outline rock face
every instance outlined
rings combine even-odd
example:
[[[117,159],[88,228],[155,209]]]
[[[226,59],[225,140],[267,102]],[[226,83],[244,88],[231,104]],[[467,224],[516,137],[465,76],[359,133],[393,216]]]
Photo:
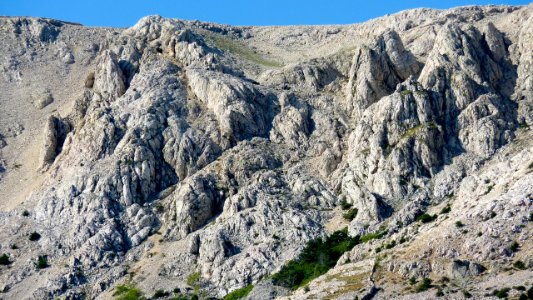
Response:
[[[160,290],[219,297],[254,283],[249,299],[370,298],[432,297],[426,293],[412,295],[408,278],[441,280],[440,290],[455,298],[453,285],[482,298],[487,289],[523,285],[531,278],[533,175],[533,146],[532,7],[461,7],[444,11],[423,9],[408,11],[356,25],[312,27],[235,27],[149,16],[126,30],[103,29],[39,18],[0,18],[1,56],[6,58],[0,69],[0,190],[4,195],[0,208],[0,253],[8,253],[12,261],[9,268],[1,266],[0,288],[7,298],[52,299],[58,297],[77,299],[111,298],[116,285],[132,281],[148,296]],[[295,292],[274,285],[268,278],[290,260],[296,258],[308,241],[346,227],[353,236],[381,232],[380,238],[358,245],[342,256],[335,268]],[[359,210],[353,220],[343,220],[341,202]],[[47,92],[24,104],[29,89]],[[35,265],[38,256],[47,256],[48,268],[40,269]],[[33,231],[41,235],[37,241],[26,241]],[[519,261],[516,274],[505,272]],[[425,212],[431,221],[416,221]]]

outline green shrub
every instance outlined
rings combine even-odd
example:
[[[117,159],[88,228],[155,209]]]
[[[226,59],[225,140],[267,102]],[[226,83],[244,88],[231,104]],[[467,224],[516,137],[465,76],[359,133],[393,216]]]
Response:
[[[461,221],[457,221],[456,220],[455,225],[457,228],[461,228],[465,226]]]
[[[492,294],[498,298],[502,298],[500,299],[507,298],[508,296],[509,288],[504,288],[500,290],[495,290]]]
[[[526,300],[530,299],[526,294],[522,293],[519,297],[518,300]]]
[[[470,298],[472,297],[472,293],[471,295],[468,291],[463,290],[462,292],[464,297],[466,298]]]
[[[144,300],[145,298],[142,293],[140,289],[138,289],[133,283],[130,283],[126,284],[117,286],[114,293],[113,294],[116,300]]]
[[[358,237],[353,238],[348,236],[346,227],[344,230],[336,231],[325,239],[319,238],[309,241],[297,259],[289,261],[280,271],[272,276],[274,284],[290,288],[295,289],[306,284],[313,279],[325,273],[334,266],[343,253],[350,250],[360,242]]]
[[[392,240],[394,241],[392,241],[389,243],[385,245],[385,247],[386,249],[390,249],[396,246],[396,241]]]
[[[412,285],[416,284],[417,281],[415,277],[414,276],[409,279],[409,284]]]
[[[32,241],[38,241],[41,237],[41,235],[40,234],[36,232],[32,232],[29,236],[29,240]]]
[[[18,246],[15,244],[11,244],[10,247],[10,249],[14,250],[18,249]]]
[[[11,262],[8,255],[4,253],[0,257],[0,265],[9,265]]]
[[[416,220],[422,223],[429,223],[435,220],[438,217],[435,215],[430,215],[426,213],[424,213],[416,218]]]
[[[436,297],[440,297],[444,296],[444,291],[443,293],[442,289],[439,288],[436,293]]]
[[[425,291],[429,289],[431,286],[432,280],[428,278],[423,278],[422,282],[417,286],[416,291],[419,292]]]
[[[527,294],[527,295],[529,299],[533,299],[533,286],[532,286],[528,289]]]
[[[533,222],[533,212],[531,212],[529,216],[529,221],[532,222]]]
[[[235,300],[243,298],[247,296],[252,290],[254,286],[251,284],[244,287],[236,290],[226,295],[223,299],[224,300]]]
[[[153,297],[151,298],[155,299],[162,298],[169,296],[170,294],[169,292],[162,290],[156,290]]]
[[[440,214],[446,214],[450,212],[451,211],[451,207],[448,205],[444,207],[440,212]]]
[[[27,217],[30,215],[29,211],[28,210],[24,210],[22,213],[22,216]]]
[[[515,241],[514,241],[509,245],[508,249],[513,252],[516,252],[518,250],[519,246],[519,244]]]
[[[517,261],[512,265],[516,268],[521,270],[525,270],[526,268],[525,264],[523,264],[525,263],[521,261]]]
[[[358,209],[356,208],[352,208],[347,211],[347,212],[343,214],[343,218],[349,221],[352,221],[356,216],[358,212]]]
[[[48,267],[49,266],[47,256],[38,256],[37,262],[36,265],[37,269],[43,269]]]
[[[347,210],[351,208],[352,207],[352,203],[348,203],[347,201],[343,199],[341,202],[341,206],[342,210]]]

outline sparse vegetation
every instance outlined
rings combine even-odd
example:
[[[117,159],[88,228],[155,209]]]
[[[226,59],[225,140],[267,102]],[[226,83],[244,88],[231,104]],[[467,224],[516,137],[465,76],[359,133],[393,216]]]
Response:
[[[49,266],[48,261],[48,259],[46,255],[42,255],[44,256],[38,256],[38,258],[36,264],[37,269],[43,269],[48,267]]]
[[[525,270],[526,268],[526,267],[525,263],[519,260],[520,261],[517,261],[513,263],[513,267],[514,267],[521,270]]]
[[[437,219],[437,216],[435,215],[430,215],[426,213],[424,213],[416,218],[416,220],[422,223],[429,223]]]
[[[390,249],[396,246],[396,241],[392,240],[394,241],[392,241],[389,243],[385,245],[385,247],[386,249]]]
[[[316,239],[309,241],[304,249],[297,259],[289,262],[277,273],[272,276],[273,280],[276,285],[284,286],[290,288],[295,289],[306,284],[313,279],[325,273],[336,264],[337,261],[343,253],[352,249],[359,241],[359,237],[348,237],[347,228],[343,230],[337,231],[324,239],[320,237]]]
[[[18,249],[18,246],[15,244],[11,244],[10,247],[10,249],[14,250]]]
[[[226,295],[223,299],[224,300],[235,300],[243,298],[247,296],[252,290],[254,286],[251,284],[244,287],[236,290]]]
[[[457,221],[456,220],[455,225],[457,228],[461,228],[465,226],[461,221]]]
[[[156,290],[152,298],[155,299],[167,297],[171,294],[169,292],[162,290]]]
[[[357,216],[358,210],[357,208],[352,208],[347,211],[347,212],[343,214],[343,218],[348,221],[351,221]]]
[[[351,208],[352,207],[352,203],[349,203],[344,199],[342,200],[340,205],[341,205],[342,210],[347,210]]]
[[[428,278],[423,278],[421,283],[417,286],[416,291],[419,292],[425,291],[429,289],[431,286],[432,280]]]
[[[213,34],[207,31],[206,30],[204,35],[208,41],[216,47],[224,52],[228,52],[235,56],[241,57],[251,62],[256,64],[261,65],[268,67],[273,67],[278,68],[284,65],[280,63],[266,58],[255,50],[251,49],[246,45],[240,41],[229,37]]]
[[[448,205],[444,207],[440,212],[440,214],[446,214],[450,212],[451,211],[451,207]]]
[[[4,253],[0,257],[0,265],[9,265],[11,263],[10,259],[8,255]]]
[[[416,284],[417,281],[415,277],[411,277],[409,280],[409,284],[412,285]]]
[[[508,297],[508,293],[510,289],[508,288],[503,288],[499,290],[495,290],[493,293],[494,296],[501,299],[506,298]]]
[[[514,241],[509,245],[508,249],[513,252],[516,252],[518,250],[519,246],[519,244],[515,241]]]
[[[26,217],[30,216],[30,214],[28,210],[24,210],[22,213],[22,216]]]
[[[369,234],[363,235],[360,239],[360,241],[363,243],[365,243],[371,240],[375,239],[379,239],[386,235],[387,233],[386,229],[385,231],[372,233],[367,233]]]
[[[144,300],[145,298],[142,293],[140,289],[137,288],[135,284],[131,283],[126,284],[117,286],[113,295],[114,296],[116,300]]]
[[[469,291],[463,290],[462,292],[464,297],[467,298],[471,298],[472,296],[473,295],[468,292]]]
[[[36,232],[32,232],[29,236],[29,240],[32,241],[38,241],[41,237],[41,235],[40,234]]]

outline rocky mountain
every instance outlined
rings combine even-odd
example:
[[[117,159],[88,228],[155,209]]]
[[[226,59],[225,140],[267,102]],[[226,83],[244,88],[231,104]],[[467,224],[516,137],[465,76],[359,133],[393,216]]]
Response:
[[[44,18],[0,17],[0,299],[138,299],[147,298],[178,299],[413,299],[514,298],[533,299],[533,107],[533,5],[523,6],[472,6],[445,10],[415,9],[353,25],[325,26],[240,27],[148,16],[129,29],[95,28]]]

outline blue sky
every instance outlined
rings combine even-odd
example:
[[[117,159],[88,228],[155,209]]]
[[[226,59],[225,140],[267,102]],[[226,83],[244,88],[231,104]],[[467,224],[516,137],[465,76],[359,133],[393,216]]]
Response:
[[[40,16],[76,22],[91,26],[103,26],[126,27],[132,26],[141,17],[152,14],[157,14],[167,17],[206,21],[236,25],[284,25],[307,24],[346,24],[360,22],[389,13],[394,13],[404,9],[420,7],[445,8],[463,5],[482,4],[498,4],[521,5],[528,4],[528,1],[513,0],[473,1],[456,0],[446,1],[396,0],[367,0],[363,1],[353,0],[302,1],[298,0],[236,0],[232,1],[214,0],[134,0],[126,1],[104,0],[0,0],[0,15],[15,16]]]

